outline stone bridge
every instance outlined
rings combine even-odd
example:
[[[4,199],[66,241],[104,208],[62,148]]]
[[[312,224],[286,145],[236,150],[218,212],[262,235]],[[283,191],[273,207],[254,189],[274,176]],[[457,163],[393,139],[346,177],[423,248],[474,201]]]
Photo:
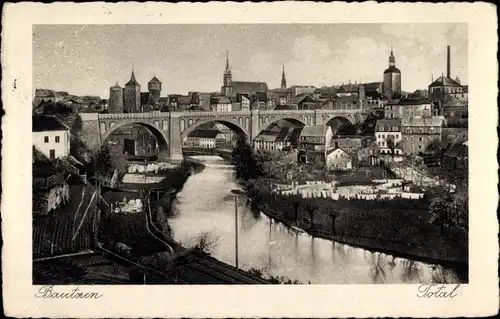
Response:
[[[198,111],[194,112],[161,112],[157,111],[144,113],[111,113],[107,114],[85,113],[80,114],[83,122],[82,135],[88,146],[93,147],[101,145],[116,129],[133,124],[144,126],[156,137],[159,147],[159,158],[174,161],[182,159],[182,142],[191,132],[204,123],[217,122],[225,125],[237,134],[251,143],[260,133],[274,123],[280,120],[287,120],[293,123],[306,126],[324,124],[330,124],[334,122],[355,124],[363,122],[366,118],[367,112],[361,109],[349,110],[260,110],[225,112]]]

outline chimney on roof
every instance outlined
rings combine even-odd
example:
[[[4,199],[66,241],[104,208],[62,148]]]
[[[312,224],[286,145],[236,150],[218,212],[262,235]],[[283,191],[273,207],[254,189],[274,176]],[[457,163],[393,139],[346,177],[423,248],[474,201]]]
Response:
[[[448,44],[447,49],[447,77],[450,78],[450,47]]]

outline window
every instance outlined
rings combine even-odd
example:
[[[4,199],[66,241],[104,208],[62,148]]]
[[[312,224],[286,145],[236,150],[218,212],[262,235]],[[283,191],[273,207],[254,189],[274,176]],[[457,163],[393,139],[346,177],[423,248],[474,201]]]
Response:
[[[52,149],[49,151],[49,155],[50,159],[53,159],[51,160],[55,159],[55,151],[56,150]]]
[[[61,137],[57,136],[55,138],[55,143],[59,143],[60,142],[60,138]]]
[[[44,143],[49,143],[49,138],[50,137],[46,136],[44,138]]]
[[[419,142],[422,142],[422,137],[419,137]]]

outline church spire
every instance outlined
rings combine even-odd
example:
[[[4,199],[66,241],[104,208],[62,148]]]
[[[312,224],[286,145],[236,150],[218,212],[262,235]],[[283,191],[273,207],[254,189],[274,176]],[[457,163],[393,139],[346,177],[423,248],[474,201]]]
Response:
[[[226,50],[226,68],[225,72],[228,73],[230,73],[231,72],[229,64],[229,50]]]
[[[125,84],[128,85],[139,85],[139,84],[136,79],[135,76],[134,68],[132,68],[132,71],[130,81]]]
[[[391,44],[391,48],[389,60],[389,67],[395,67],[395,55],[394,57],[392,42]]]
[[[282,74],[281,85],[281,89],[286,89],[287,87],[285,72],[284,65],[282,67]]]

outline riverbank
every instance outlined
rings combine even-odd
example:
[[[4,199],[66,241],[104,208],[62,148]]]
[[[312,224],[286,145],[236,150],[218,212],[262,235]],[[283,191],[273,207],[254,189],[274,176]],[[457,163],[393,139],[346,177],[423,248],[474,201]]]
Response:
[[[439,228],[427,222],[426,217],[426,211],[415,207],[405,210],[373,208],[369,210],[354,209],[345,210],[340,213],[340,209],[336,208],[335,224],[333,225],[331,216],[319,210],[314,212],[312,222],[307,211],[312,205],[304,198],[301,205],[295,206],[297,216],[293,216],[294,207],[290,202],[288,209],[280,211],[268,204],[263,199],[257,200],[250,199],[252,206],[269,217],[287,226],[292,230],[298,228],[312,236],[334,241],[369,250],[432,264],[437,264],[458,270],[466,279],[468,266],[467,238],[466,233],[454,232],[443,238],[439,233]],[[302,206],[302,211],[296,206]],[[279,202],[279,198],[274,200]]]

